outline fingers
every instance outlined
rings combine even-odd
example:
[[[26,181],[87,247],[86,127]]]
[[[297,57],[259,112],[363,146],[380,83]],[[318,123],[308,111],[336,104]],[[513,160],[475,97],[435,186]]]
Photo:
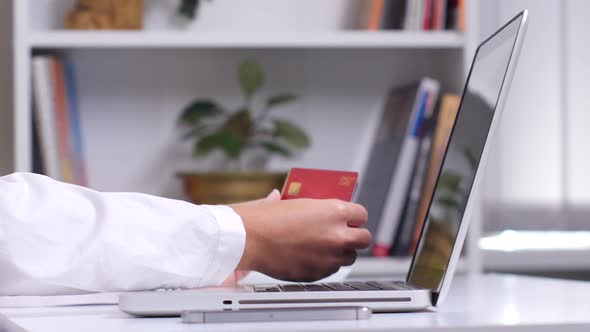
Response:
[[[346,240],[345,238],[344,249],[347,250],[355,250],[368,248],[370,246],[372,238],[370,233],[367,229],[359,228],[349,228],[347,231],[348,235]]]
[[[366,209],[362,205],[354,203],[349,203],[348,206],[349,214],[349,218],[347,221],[348,226],[353,227],[361,227],[367,222],[368,218],[368,213]]]
[[[339,265],[342,266],[349,266],[353,264],[356,261],[357,257],[357,252],[353,250],[346,250],[342,255],[339,260]]]

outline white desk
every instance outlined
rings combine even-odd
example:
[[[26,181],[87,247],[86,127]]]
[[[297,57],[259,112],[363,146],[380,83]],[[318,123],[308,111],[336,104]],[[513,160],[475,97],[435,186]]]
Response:
[[[446,305],[437,312],[428,311],[417,313],[375,314],[370,321],[343,321],[268,323],[188,325],[180,323],[179,318],[133,318],[118,311],[116,305],[49,308],[0,309],[12,321],[30,331],[97,331],[146,331],[285,331],[381,331],[404,330],[421,331],[425,330],[448,331],[533,331],[537,332],[550,331],[590,331],[590,283],[549,279],[499,275],[486,275],[475,277],[460,276],[456,278]]]

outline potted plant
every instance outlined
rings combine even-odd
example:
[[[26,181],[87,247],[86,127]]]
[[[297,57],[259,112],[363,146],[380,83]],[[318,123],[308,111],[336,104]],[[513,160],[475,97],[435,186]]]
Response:
[[[297,97],[291,94],[281,94],[272,96],[261,102],[255,103],[256,95],[264,84],[264,68],[255,60],[245,60],[238,65],[238,79],[244,99],[244,105],[230,112],[219,103],[209,99],[196,99],[189,103],[181,112],[178,121],[183,131],[183,139],[193,140],[193,157],[202,159],[215,151],[222,151],[227,161],[223,170],[208,172],[186,172],[178,174],[184,183],[185,193],[194,202],[201,204],[221,204],[254,199],[263,197],[276,188],[280,188],[287,174],[266,172],[261,169],[250,171],[247,162],[248,155],[255,151],[263,153],[265,157],[275,156],[284,157],[291,157],[295,152],[309,147],[310,139],[303,129],[290,121],[271,115],[271,110],[295,101]]]
[[[178,11],[179,14],[189,19],[194,19],[197,15],[201,0],[181,0],[180,5]]]

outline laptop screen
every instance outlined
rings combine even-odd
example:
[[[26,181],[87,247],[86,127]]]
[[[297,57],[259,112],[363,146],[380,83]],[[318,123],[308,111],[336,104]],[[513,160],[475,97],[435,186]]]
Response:
[[[518,16],[486,41],[480,45],[475,55],[470,74],[467,80],[461,103],[448,144],[446,153],[440,169],[430,170],[438,173],[438,179],[433,191],[430,205],[407,280],[409,284],[430,289],[435,292],[439,292],[449,265],[467,202],[492,121],[522,20],[522,16]]]

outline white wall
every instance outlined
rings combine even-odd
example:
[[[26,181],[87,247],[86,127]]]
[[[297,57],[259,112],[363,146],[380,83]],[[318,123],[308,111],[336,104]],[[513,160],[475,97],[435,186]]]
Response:
[[[246,1],[226,0],[202,1],[199,12],[198,20],[192,21],[179,20],[176,14],[180,0],[144,0],[146,14],[144,23],[145,29],[167,29],[177,27],[198,29],[200,31],[238,31],[242,32],[257,31],[288,31],[331,30],[357,27],[359,23],[357,11],[363,3],[368,4],[368,1],[348,0],[280,0],[250,0]],[[63,22],[67,11],[74,4],[75,0],[20,0],[29,1],[31,8],[36,8],[31,24],[32,29],[63,28]]]
[[[579,0],[502,0],[496,2],[495,12],[483,17],[487,22],[496,20],[498,26],[519,11],[527,7],[530,12],[530,25],[504,117],[487,181],[490,190],[487,194],[487,204],[492,212],[488,217],[486,228],[491,229],[516,228],[575,228],[581,225],[569,217],[568,211],[575,205],[590,205],[590,178],[587,173],[590,168],[590,153],[586,145],[589,140],[588,89],[590,85],[590,49],[587,37],[590,25],[586,15],[590,9],[590,2]]]
[[[274,114],[292,119],[307,129],[313,141],[311,149],[295,160],[274,160],[271,169],[284,170],[294,166],[345,169],[359,169],[370,121],[381,109],[385,93],[390,87],[415,81],[432,70],[430,51],[413,52],[378,50],[159,50],[147,54],[142,50],[76,51],[74,58],[77,71],[83,126],[92,188],[111,191],[130,190],[175,196],[180,192],[173,173],[181,169],[207,168],[207,162],[191,160],[190,146],[180,145],[180,133],[175,127],[175,120],[182,107],[193,98],[213,97],[233,109],[242,102],[235,72],[236,64],[245,58],[256,58],[266,66],[267,82],[262,95],[280,92],[290,92],[301,96],[300,101],[282,109],[276,109]],[[461,70],[461,63],[456,63],[455,70]]]
[[[12,37],[12,0],[0,0],[0,175],[9,173],[13,168],[12,155],[13,157],[12,146],[13,137],[12,130],[13,127],[12,122],[12,90],[12,45],[11,41]]]
[[[238,62],[249,57],[258,58],[265,66],[268,78],[264,93],[277,92],[291,92],[302,96],[299,102],[283,109],[277,109],[276,115],[294,119],[310,132],[313,142],[312,148],[296,160],[274,160],[271,169],[285,170],[294,165],[344,169],[360,169],[371,121],[382,107],[383,98],[390,87],[416,81],[428,73],[442,79],[462,69],[461,50],[439,51],[434,61],[430,50],[383,50],[377,49],[299,50],[95,50],[73,51],[80,97],[83,129],[87,152],[91,186],[97,189],[111,191],[134,191],[175,196],[181,191],[173,174],[180,169],[206,168],[209,164],[191,159],[190,147],[179,143],[179,132],[174,126],[176,117],[183,105],[195,97],[212,97],[231,107],[236,107],[241,101],[234,68]],[[192,27],[201,31],[230,30],[245,34],[271,30],[275,31],[332,30],[353,27],[356,23],[350,14],[361,2],[354,0],[252,0],[248,1],[217,0],[203,3],[201,15]],[[72,4],[73,0],[27,0],[32,13],[31,29],[57,29],[63,26],[64,13]],[[146,29],[170,28],[168,18],[174,16],[178,0],[146,0]],[[456,92],[461,85],[456,79],[445,79],[445,88]],[[437,62],[444,65],[445,69],[435,69]]]
[[[569,132],[568,139],[569,148],[567,152],[567,169],[569,176],[567,187],[572,204],[590,204],[590,146],[590,86],[590,41],[587,36],[590,31],[590,20],[587,19],[590,12],[590,2],[583,0],[568,0],[565,12],[567,16],[566,25],[567,37],[565,42],[569,51],[565,54],[566,84],[565,97],[567,101],[567,115],[565,127]]]

